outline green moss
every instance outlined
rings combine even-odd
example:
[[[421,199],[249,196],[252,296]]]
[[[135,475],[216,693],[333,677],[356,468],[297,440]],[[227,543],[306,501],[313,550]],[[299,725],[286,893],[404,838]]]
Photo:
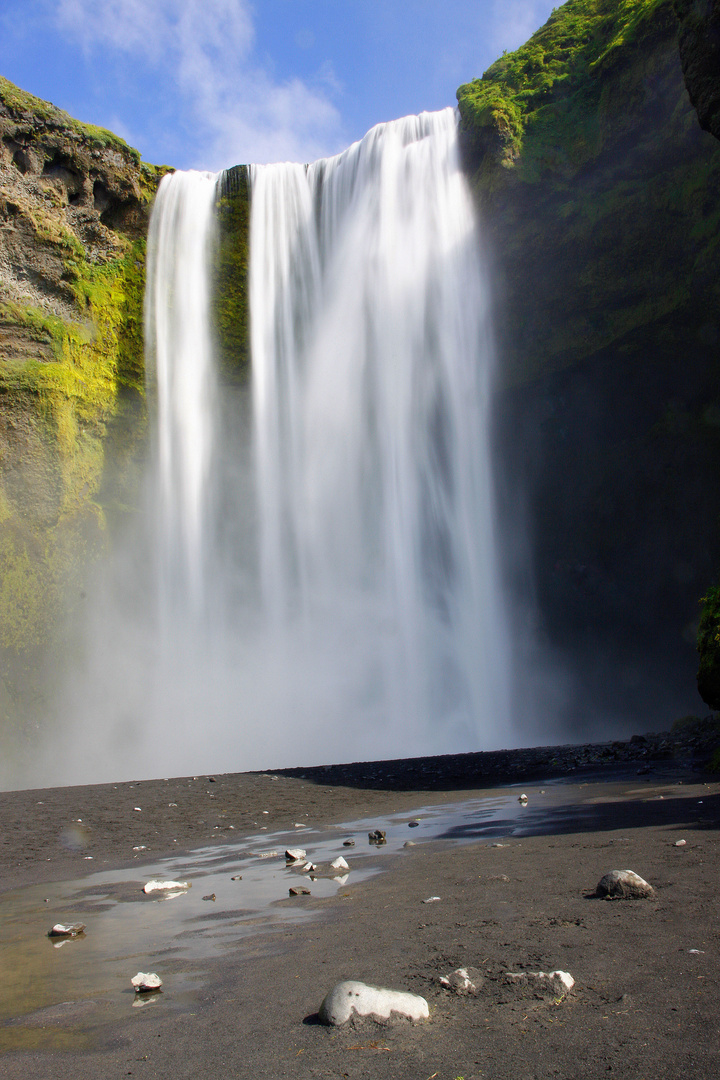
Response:
[[[699,656],[698,689],[703,700],[713,709],[720,709],[720,584],[711,587],[701,601],[702,607],[697,642]]]
[[[80,141],[99,148],[108,148],[120,152],[125,157],[136,164],[140,165],[140,153],[128,145],[123,139],[106,129],[78,121],[59,108],[20,89],[5,78],[0,76],[0,102],[12,113],[18,116],[31,115],[50,127],[69,129]]]
[[[509,168],[524,153],[523,166],[531,169],[537,157],[578,164],[596,152],[601,134],[597,117],[589,107],[588,96],[597,97],[602,93],[601,73],[611,70],[619,55],[640,44],[647,33],[656,33],[660,25],[675,25],[671,0],[568,0],[525,45],[495,62],[482,77],[460,87],[457,94],[463,130],[474,139],[480,152],[494,146],[498,163]]]
[[[250,364],[249,349],[248,269],[250,196],[247,169],[241,166],[228,171],[223,177],[223,185],[216,209],[217,219],[217,241],[215,250],[213,290],[213,319],[216,330],[218,359],[222,378],[232,382],[243,382],[248,376]]]

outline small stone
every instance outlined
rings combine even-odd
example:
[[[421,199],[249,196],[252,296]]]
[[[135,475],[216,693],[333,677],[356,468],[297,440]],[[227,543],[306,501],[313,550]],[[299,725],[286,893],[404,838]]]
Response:
[[[147,993],[160,991],[162,986],[162,981],[156,973],[147,973],[139,972],[131,979],[131,983],[135,989],[136,993]]]
[[[685,839],[680,839],[680,840],[675,841],[674,846],[678,847],[682,847],[686,845],[686,843],[687,843]]]
[[[290,848],[285,851],[285,856],[286,862],[290,863],[302,861],[307,858],[307,854],[305,850],[300,848]]]
[[[442,897],[436,896],[432,896],[420,901],[424,904],[428,904],[440,901]]]
[[[203,895],[202,900],[205,901],[210,901],[215,902],[216,898],[215,892],[211,894]]]
[[[497,842],[490,845],[494,848],[504,848],[510,845],[508,845],[504,843]]]
[[[440,984],[444,987],[460,995],[476,995],[481,988],[484,982],[484,977],[478,968],[473,967],[456,969],[448,976],[444,976],[439,979]]]
[[[132,850],[135,851],[141,851],[146,850],[146,845],[136,845],[138,846],[134,846]]]
[[[292,896],[311,895],[310,890],[304,887],[299,887],[290,887],[289,891],[289,895]]]
[[[419,827],[420,823],[418,820],[413,820],[408,823],[408,827],[410,828],[414,828]]]
[[[54,925],[48,933],[48,937],[75,937],[84,933],[86,927],[83,923],[65,924],[59,923]]]
[[[237,881],[242,880],[242,875],[238,874],[236,875],[231,876],[231,880],[233,881]]]
[[[356,842],[352,839],[347,839],[343,842],[343,846],[348,847],[354,847]]]
[[[386,843],[386,834],[384,830],[377,829],[368,833],[368,838],[370,843],[380,846]]]
[[[338,856],[337,858],[330,863],[330,867],[335,870],[349,870],[349,865],[346,861],[342,856]]]
[[[417,846],[415,842],[410,840],[404,842],[403,847],[406,848],[414,846]]]
[[[526,805],[528,803],[528,799],[527,795],[523,793],[518,798],[518,802],[522,804],[522,805]]]
[[[651,885],[631,870],[613,870],[603,876],[597,886],[595,895],[600,897],[628,899],[651,898],[655,896],[655,892]]]
[[[555,970],[548,973],[542,972],[527,972],[515,973],[507,972],[505,977],[509,982],[519,984],[534,984],[538,991],[552,995],[556,999],[563,998],[575,986],[575,981],[569,973],[561,970]]]
[[[345,981],[337,984],[325,997],[318,1011],[319,1018],[322,1023],[333,1026],[339,1026],[350,1020],[353,1015],[375,1017],[382,1020],[390,1020],[393,1016],[406,1018],[415,1021],[423,1021],[429,1019],[429,1011],[427,1001],[419,995],[381,988],[354,981]]]
[[[132,809],[137,812],[141,812],[142,807],[137,806]]]
[[[192,883],[187,881],[175,881],[169,880],[163,881],[154,879],[146,883],[142,891],[147,894],[159,891],[171,891],[186,890],[190,888]]]

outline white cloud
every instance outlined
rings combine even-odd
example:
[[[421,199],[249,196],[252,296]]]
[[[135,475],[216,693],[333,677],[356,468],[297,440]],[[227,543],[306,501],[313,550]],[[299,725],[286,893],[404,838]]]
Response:
[[[340,114],[327,93],[328,82],[311,87],[299,79],[278,82],[253,59],[254,31],[251,5],[245,0],[55,0],[58,26],[80,44],[90,58],[107,49],[136,63],[140,60],[154,69],[159,93],[178,95],[176,107],[186,128],[193,131],[192,164],[199,168],[216,169],[238,163],[289,160],[309,161],[340,149],[344,143]]]

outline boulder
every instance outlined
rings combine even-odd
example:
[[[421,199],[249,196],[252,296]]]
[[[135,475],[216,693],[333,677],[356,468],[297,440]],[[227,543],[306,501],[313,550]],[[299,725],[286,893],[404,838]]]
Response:
[[[423,997],[407,992],[381,988],[355,981],[344,981],[335,985],[323,1000],[318,1012],[321,1022],[333,1026],[339,1026],[350,1020],[354,1015],[385,1020],[401,1017],[415,1022],[429,1019],[429,1011],[427,1002]]]
[[[656,893],[650,884],[634,872],[630,870],[613,870],[603,876],[596,888],[596,895],[600,897],[623,899],[653,898]]]

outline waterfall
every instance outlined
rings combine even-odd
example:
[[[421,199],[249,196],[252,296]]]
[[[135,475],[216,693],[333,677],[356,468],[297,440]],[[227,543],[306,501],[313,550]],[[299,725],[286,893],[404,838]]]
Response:
[[[451,109],[380,125],[341,155],[312,165],[252,166],[250,260],[251,388],[223,384],[214,362],[211,290],[218,176],[178,172],[162,180],[149,231],[146,318],[148,390],[154,444],[146,514],[133,541],[119,546],[94,602],[88,601],[86,665],[64,694],[67,741],[47,754],[43,780],[94,781],[460,752],[511,744],[508,636],[497,567],[489,428],[493,362],[488,296],[477,224],[459,159],[455,115]]]
[[[363,752],[379,754],[478,748],[508,738],[508,668],[505,625],[498,581],[488,426],[492,357],[487,298],[474,212],[458,158],[455,114],[449,109],[380,125],[341,155],[307,167],[290,164],[252,167],[251,297],[254,415],[261,585],[265,624],[292,649],[297,636],[323,655],[325,664],[348,675],[332,722],[352,728],[370,722],[371,740]],[[362,753],[362,740],[350,737],[353,754]]]

